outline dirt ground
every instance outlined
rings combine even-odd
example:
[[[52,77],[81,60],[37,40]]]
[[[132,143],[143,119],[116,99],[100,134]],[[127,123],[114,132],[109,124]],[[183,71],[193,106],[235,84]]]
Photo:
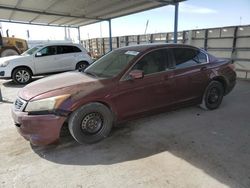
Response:
[[[10,81],[0,80],[0,85],[5,101],[0,103],[0,187],[75,187],[79,188],[84,187],[135,187],[206,188],[221,188],[225,187],[250,188],[250,81],[238,81],[236,88],[224,100],[220,108],[213,111],[205,111],[197,107],[190,107],[143,118],[128,122],[113,130],[110,137],[96,144],[88,145],[81,145],[76,143],[66,130],[59,144],[46,147],[33,147],[17,133],[10,114],[10,108],[20,87],[16,86]]]

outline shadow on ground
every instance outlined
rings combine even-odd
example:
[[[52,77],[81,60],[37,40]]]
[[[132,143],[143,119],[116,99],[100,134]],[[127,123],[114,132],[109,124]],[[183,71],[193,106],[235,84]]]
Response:
[[[54,145],[46,147],[32,147],[35,153],[45,159],[59,164],[80,165],[109,165],[128,161],[141,159],[147,157],[164,152],[169,152],[195,166],[221,182],[232,187],[250,187],[250,140],[249,109],[250,103],[249,99],[250,93],[250,87],[246,91],[246,85],[244,86],[238,86],[223,102],[220,109],[212,111],[204,111],[197,107],[192,107],[144,118],[129,122],[113,130],[110,137],[98,143],[90,145],[81,145],[76,143],[70,135],[66,132],[58,145]],[[247,82],[241,82],[245,84],[247,84]]]
[[[12,101],[11,101],[8,99],[2,98],[4,99],[0,99],[0,105],[2,103],[6,103],[11,104],[14,102]]]
[[[22,88],[27,84],[16,84],[13,80],[9,80],[3,83],[3,85],[4,87],[9,88],[7,87],[16,88]],[[32,78],[31,82],[38,80],[45,77],[40,76],[38,77],[36,77]]]

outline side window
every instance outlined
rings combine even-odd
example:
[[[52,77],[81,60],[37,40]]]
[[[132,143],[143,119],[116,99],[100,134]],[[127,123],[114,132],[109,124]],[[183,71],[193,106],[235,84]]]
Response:
[[[176,64],[176,68],[184,68],[196,65],[199,63],[200,63],[197,59],[196,57],[198,54],[200,52],[194,49],[184,48],[175,48],[173,49],[173,53],[175,60]]]
[[[59,54],[74,53],[81,52],[81,51],[78,47],[74,46],[70,46],[64,45],[66,46],[58,46],[58,50]]]
[[[63,46],[57,46],[57,54],[63,54]]]
[[[206,54],[200,51],[194,59],[200,63],[206,63],[207,62],[207,58]]]
[[[40,51],[43,57],[44,56],[55,55],[56,53],[56,46],[49,46],[47,47],[46,47],[41,50]]]
[[[154,73],[164,71],[166,70],[166,66],[164,52],[166,50],[156,50],[147,54],[138,62],[136,64],[132,69],[143,70],[145,75]]]
[[[73,53],[82,52],[78,47],[74,46],[72,46],[73,50],[72,48],[73,52]]]
[[[18,41],[14,42],[16,43],[17,48],[24,48],[24,46],[22,42]]]

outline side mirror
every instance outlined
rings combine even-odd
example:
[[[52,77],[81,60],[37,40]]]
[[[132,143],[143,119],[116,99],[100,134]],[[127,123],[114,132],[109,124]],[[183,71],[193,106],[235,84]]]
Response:
[[[131,80],[138,79],[142,79],[144,76],[144,72],[141,70],[132,70],[129,74],[130,81]]]
[[[41,57],[42,55],[42,53],[40,52],[38,52],[34,55],[37,57]]]

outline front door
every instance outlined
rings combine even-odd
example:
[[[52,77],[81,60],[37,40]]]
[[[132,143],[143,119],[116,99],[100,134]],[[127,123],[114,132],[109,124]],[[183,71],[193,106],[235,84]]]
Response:
[[[123,80],[119,83],[117,95],[115,99],[116,106],[118,107],[119,114],[122,114],[122,118],[124,118],[165,106],[173,102],[173,85],[172,71],[168,71],[167,66],[167,52],[165,49],[153,50],[155,51],[150,52],[143,57],[135,64],[131,70],[142,70],[144,73],[144,77],[140,79],[130,80]]]
[[[36,73],[37,74],[50,73],[55,72],[59,72],[61,69],[60,65],[59,67],[59,62],[57,52],[57,47],[55,46],[47,46],[42,49],[36,54],[34,58],[34,62]]]

